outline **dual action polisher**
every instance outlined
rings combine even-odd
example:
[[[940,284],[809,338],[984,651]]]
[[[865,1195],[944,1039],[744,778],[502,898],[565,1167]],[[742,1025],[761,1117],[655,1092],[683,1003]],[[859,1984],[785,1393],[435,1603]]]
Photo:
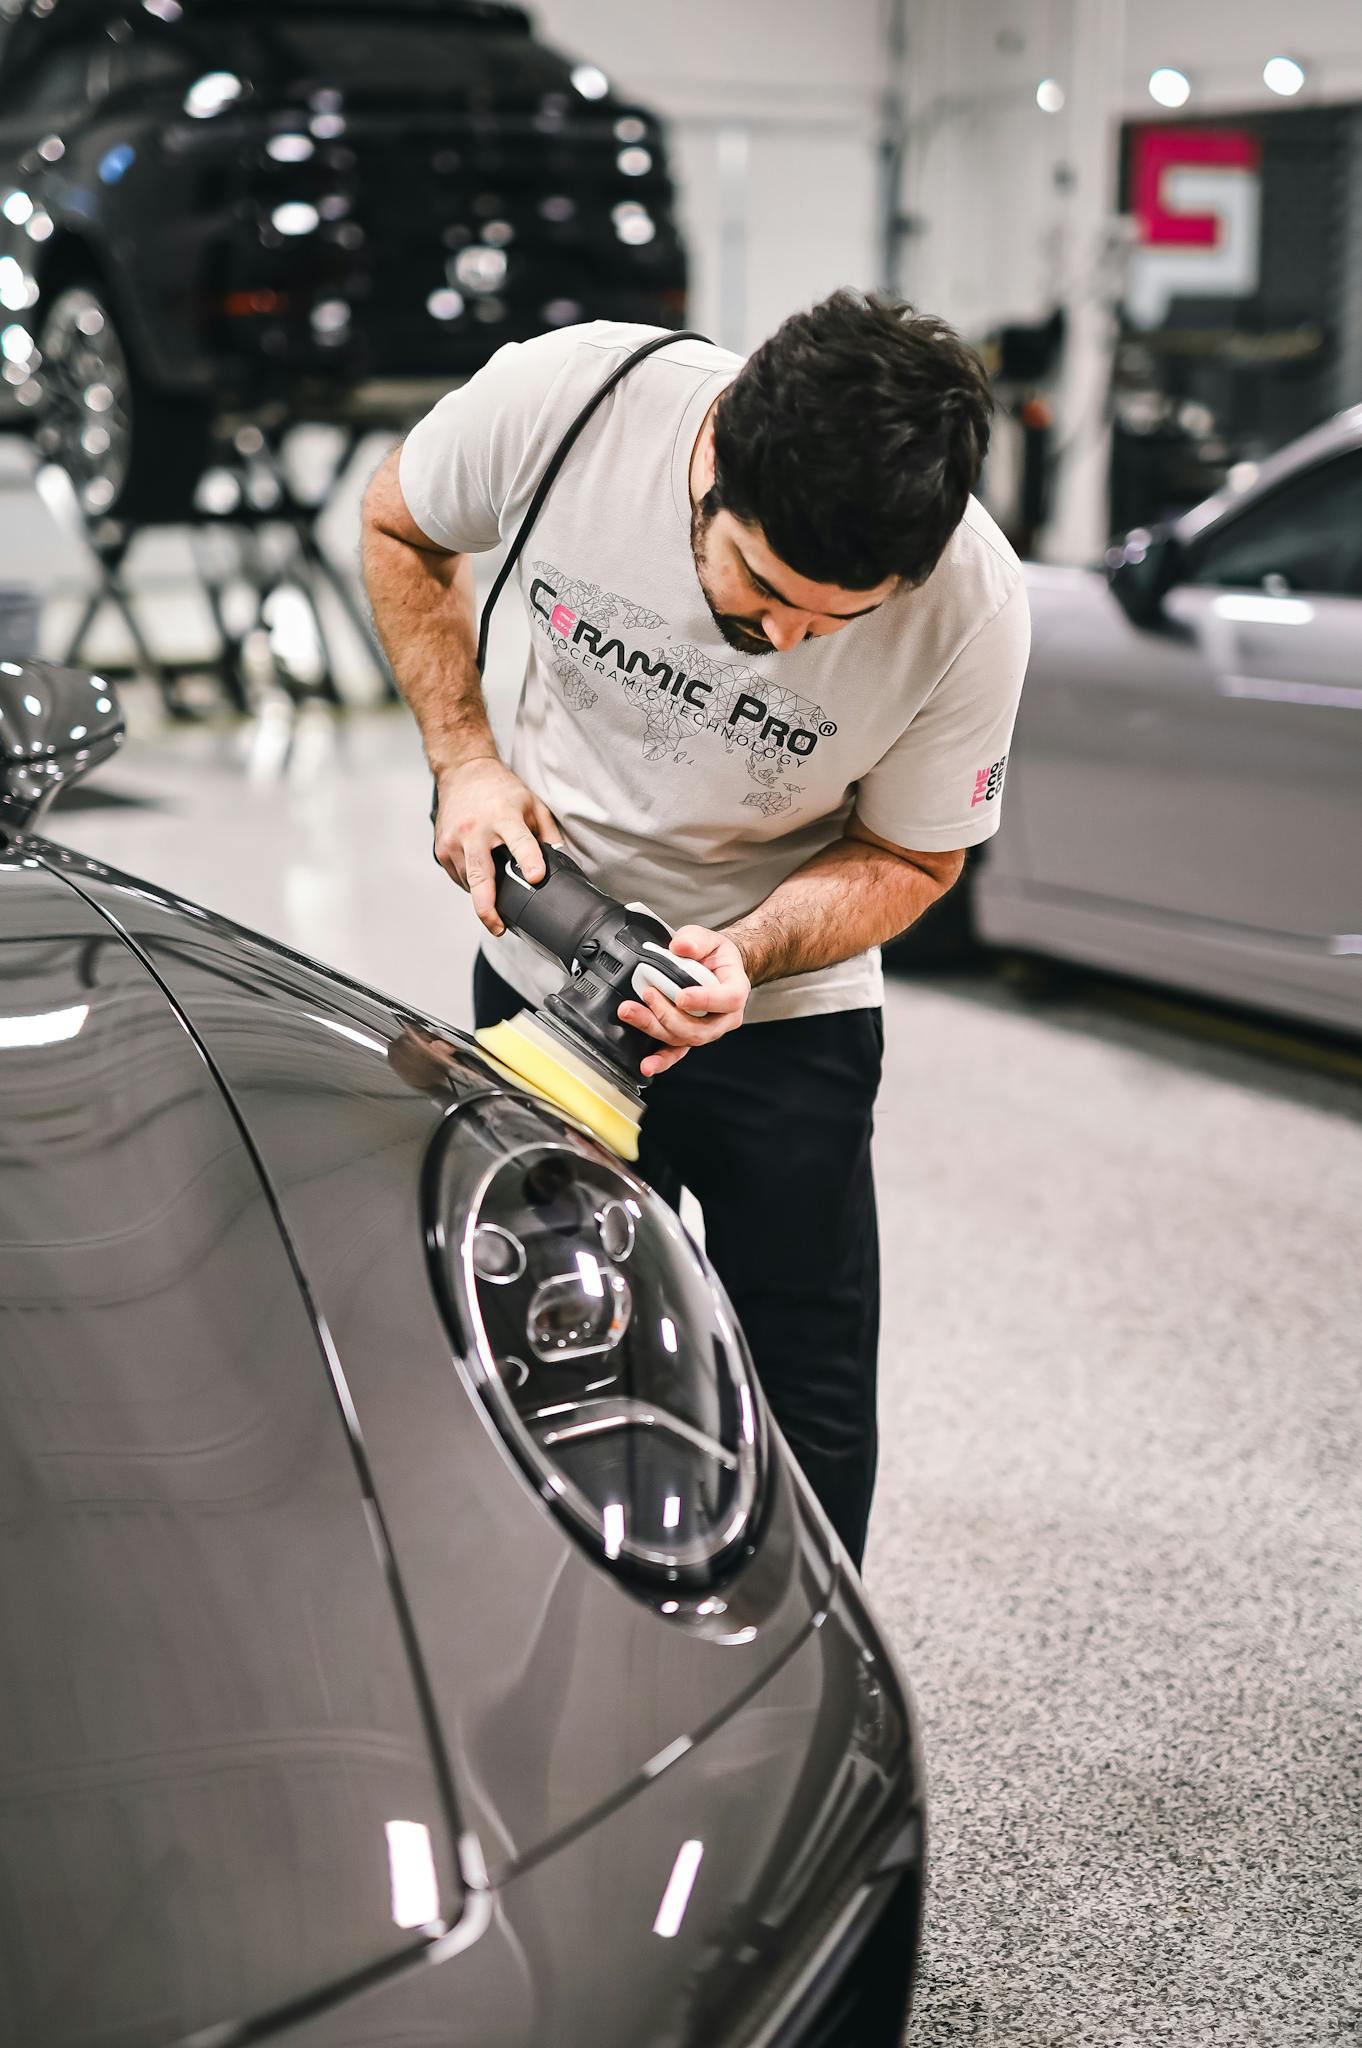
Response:
[[[718,979],[709,969],[670,951],[671,928],[644,905],[620,903],[597,888],[563,847],[544,844],[545,878],[537,884],[527,881],[505,846],[495,848],[496,909],[504,924],[567,970],[568,980],[541,1007],[476,1032],[477,1041],[490,1056],[535,1091],[585,1125],[624,1160],[637,1159],[646,1080],[640,1072],[642,1060],[659,1050],[659,1041],[618,1019],[619,1005],[653,987],[675,1000],[685,988],[718,988]]]

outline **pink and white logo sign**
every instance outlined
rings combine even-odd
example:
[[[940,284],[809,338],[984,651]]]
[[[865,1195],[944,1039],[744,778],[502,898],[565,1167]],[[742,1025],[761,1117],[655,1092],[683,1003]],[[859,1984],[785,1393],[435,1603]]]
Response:
[[[1253,294],[1259,284],[1261,191],[1259,142],[1251,133],[1225,129],[1190,129],[1154,125],[1136,130],[1132,137],[1131,202],[1138,229],[1138,244],[1130,259],[1125,296],[1126,312],[1135,325],[1151,328],[1164,323],[1174,296],[1237,297]]]

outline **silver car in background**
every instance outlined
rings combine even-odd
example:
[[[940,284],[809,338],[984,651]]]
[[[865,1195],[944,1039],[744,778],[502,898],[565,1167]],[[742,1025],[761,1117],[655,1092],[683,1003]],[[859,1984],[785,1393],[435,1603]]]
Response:
[[[1362,1034],[1362,405],[1338,416],[1165,528],[1134,532],[1108,553],[1105,571],[1028,566],[1034,632],[1032,658],[1010,766],[1007,825],[966,878],[973,931],[986,942],[1061,957]]]

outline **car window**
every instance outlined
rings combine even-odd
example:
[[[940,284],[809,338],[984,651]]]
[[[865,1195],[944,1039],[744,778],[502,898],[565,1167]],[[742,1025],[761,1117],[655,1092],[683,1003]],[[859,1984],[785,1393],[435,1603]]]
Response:
[[[459,23],[434,17],[395,18],[390,10],[376,8],[371,12],[347,14],[341,27],[325,16],[295,18],[286,13],[270,20],[269,43],[276,60],[293,78],[324,80],[368,97],[386,94],[436,93],[447,90],[467,63],[466,44],[458,33]]]
[[[205,66],[196,51],[182,40],[174,41],[164,36],[141,33],[131,42],[121,44],[111,53],[110,88],[114,93],[147,91],[166,84],[178,85],[191,79]]]
[[[0,113],[13,118],[74,110],[85,103],[93,46],[90,41],[63,43],[36,62],[28,64],[12,78],[6,78],[0,92]]]
[[[1275,587],[1325,594],[1362,595],[1362,454],[1355,453],[1309,469],[1243,511],[1194,548],[1190,582],[1221,587]]]

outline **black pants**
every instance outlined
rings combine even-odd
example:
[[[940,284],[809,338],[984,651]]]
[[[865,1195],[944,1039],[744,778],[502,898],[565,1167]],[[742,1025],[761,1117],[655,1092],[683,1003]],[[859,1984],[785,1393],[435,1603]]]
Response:
[[[879,1308],[879,1255],[870,1143],[883,1046],[882,1012],[865,1008],[822,1016],[751,1024],[688,1057],[648,1086],[639,1165],[641,1174],[674,1206],[684,1184],[704,1213],[707,1251],[735,1306],[771,1409],[835,1527],[858,1565],[863,1554],[877,1455],[875,1403]],[[478,955],[474,979],[475,1019],[481,1028],[524,1009],[525,1001]]]

